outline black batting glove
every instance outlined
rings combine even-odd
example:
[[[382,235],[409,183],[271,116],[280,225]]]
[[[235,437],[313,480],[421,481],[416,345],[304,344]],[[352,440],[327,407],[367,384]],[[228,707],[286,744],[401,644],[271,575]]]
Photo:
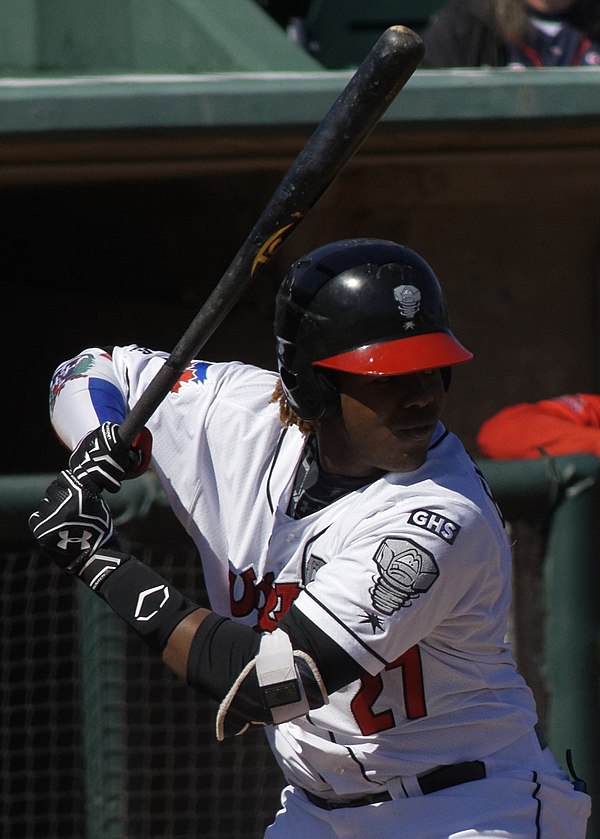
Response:
[[[62,471],[50,485],[37,510],[29,517],[29,526],[43,553],[67,573],[78,574],[92,555],[113,536],[113,520],[109,509],[99,492],[94,492],[87,486],[79,481],[68,471]]]
[[[142,474],[148,467],[150,460],[152,441],[151,433],[144,427],[131,447],[123,443],[119,435],[118,424],[106,422],[85,436],[74,450],[69,460],[69,468],[76,480],[93,491],[106,490],[114,494],[120,489],[122,481]]]
[[[199,608],[175,589],[155,571],[133,557],[116,549],[111,513],[102,496],[77,480],[69,471],[62,471],[50,485],[38,508],[29,518],[29,526],[40,546],[42,553],[67,573],[75,575],[106,602],[155,652],[160,653],[164,649],[173,630],[189,614]]]

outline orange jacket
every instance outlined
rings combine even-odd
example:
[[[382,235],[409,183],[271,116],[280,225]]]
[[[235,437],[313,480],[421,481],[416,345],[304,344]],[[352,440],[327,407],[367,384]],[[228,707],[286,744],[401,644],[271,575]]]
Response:
[[[480,451],[484,457],[498,460],[539,458],[543,452],[553,456],[577,453],[587,453],[600,456],[600,395],[578,393],[532,403],[521,403],[502,409],[482,424],[477,435],[477,443]]]

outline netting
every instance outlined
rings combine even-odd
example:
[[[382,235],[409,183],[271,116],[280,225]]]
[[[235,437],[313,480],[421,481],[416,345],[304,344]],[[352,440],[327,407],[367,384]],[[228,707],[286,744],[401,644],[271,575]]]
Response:
[[[59,578],[31,552],[19,551],[2,556],[1,593],[2,615],[0,701],[0,781],[1,833],[7,839],[28,839],[84,835],[83,802],[83,777],[78,659],[76,655],[72,581]]]
[[[20,550],[4,554],[0,579],[3,628],[0,650],[2,665],[0,708],[1,721],[0,776],[1,835],[6,839],[79,839],[86,835],[86,807],[84,735],[90,750],[106,747],[106,736],[114,736],[115,720],[108,719],[108,730],[103,730],[106,720],[91,713],[79,656],[80,627],[76,581],[61,575],[34,551]],[[124,837],[248,839],[261,836],[277,810],[282,778],[260,729],[219,744],[214,733],[215,705],[189,689],[163,666],[123,624],[122,642],[107,647],[108,655],[97,665],[106,671],[91,677],[102,686],[101,693],[119,690],[117,737],[118,755],[108,756],[119,778],[119,835]],[[195,550],[186,544],[177,545],[177,533],[171,534],[176,548],[152,550],[134,544],[141,556],[178,587],[202,603],[204,596]],[[100,609],[103,635],[122,632],[120,623],[100,600],[94,598]],[[103,795],[104,789],[87,790],[87,796]],[[102,695],[97,698],[100,708],[106,697]],[[87,719],[83,714],[84,699],[87,704]]]
[[[204,699],[184,685],[154,657],[133,633],[128,632],[126,645],[128,752],[128,838],[155,836],[176,837],[216,837],[230,839],[260,837],[276,812],[283,780],[261,730],[250,731],[241,737],[218,742],[215,735],[215,704]],[[175,551],[159,552],[160,561],[148,550],[137,554],[157,569],[180,590],[190,593],[197,602],[205,600],[197,558],[193,550],[184,547]]]

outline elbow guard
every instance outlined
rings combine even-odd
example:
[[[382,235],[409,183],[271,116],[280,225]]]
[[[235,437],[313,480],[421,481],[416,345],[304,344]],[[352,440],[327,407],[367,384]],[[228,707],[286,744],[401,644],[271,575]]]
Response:
[[[283,630],[278,628],[273,632],[262,636],[257,654],[243,669],[220,704],[216,719],[217,739],[224,740],[226,717],[239,693],[243,693],[252,673],[258,684],[258,690],[264,711],[256,721],[277,724],[283,723],[307,714],[311,707],[317,707],[328,702],[328,697],[320,674],[315,663],[307,653],[297,650],[293,650],[290,638]],[[305,687],[301,671],[305,672],[308,680],[318,685],[319,701],[315,704],[310,703]]]

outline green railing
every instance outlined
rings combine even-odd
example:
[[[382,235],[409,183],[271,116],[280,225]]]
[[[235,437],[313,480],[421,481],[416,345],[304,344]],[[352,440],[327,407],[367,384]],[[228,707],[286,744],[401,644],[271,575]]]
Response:
[[[594,801],[600,797],[600,728],[598,724],[600,630],[599,587],[600,538],[598,525],[600,508],[599,477],[600,459],[590,455],[576,455],[532,461],[481,462],[480,466],[507,518],[514,520],[523,518],[540,523],[546,539],[542,567],[543,610],[545,614],[544,641],[544,667],[548,704],[545,725],[549,741],[557,760],[565,767],[565,750],[572,749],[576,772],[586,780]],[[593,813],[587,839],[598,839],[600,835],[600,813]]]

